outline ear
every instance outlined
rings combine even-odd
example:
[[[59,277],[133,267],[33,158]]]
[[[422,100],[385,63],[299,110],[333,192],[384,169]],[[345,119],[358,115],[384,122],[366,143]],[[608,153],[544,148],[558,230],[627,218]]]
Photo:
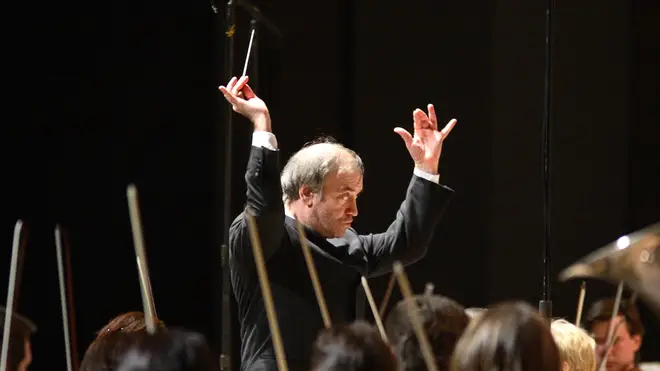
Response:
[[[315,194],[310,187],[306,186],[307,185],[302,185],[299,189],[299,197],[303,204],[309,207],[311,207],[313,203],[313,201]]]
[[[641,346],[642,340],[641,336],[638,334],[631,336],[631,340],[633,344],[634,351],[637,352],[638,352]]]
[[[570,366],[568,362],[567,361],[563,361],[562,364],[562,371],[571,371],[570,368]]]

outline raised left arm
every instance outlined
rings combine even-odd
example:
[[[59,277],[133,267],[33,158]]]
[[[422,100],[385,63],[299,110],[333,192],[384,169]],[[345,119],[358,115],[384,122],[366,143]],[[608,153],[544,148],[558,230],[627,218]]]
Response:
[[[405,265],[413,263],[424,256],[432,239],[434,231],[453,195],[453,189],[439,185],[438,166],[444,140],[456,124],[456,120],[452,119],[442,130],[438,129],[436,114],[433,105],[428,104],[428,115],[419,109],[413,110],[414,132],[412,136],[407,130],[398,127],[393,130],[401,136],[415,164],[415,170],[404,201],[401,205],[395,219],[386,232],[379,234],[360,236],[361,243],[367,258],[366,274],[373,276],[391,271],[393,262],[399,260]]]

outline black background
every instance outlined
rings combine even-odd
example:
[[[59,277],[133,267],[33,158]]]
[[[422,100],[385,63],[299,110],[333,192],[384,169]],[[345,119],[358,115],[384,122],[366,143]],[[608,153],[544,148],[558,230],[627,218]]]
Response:
[[[65,370],[53,228],[58,222],[69,232],[79,357],[93,338],[94,332],[119,313],[142,308],[125,193],[127,183],[134,182],[139,190],[152,284],[158,314],[169,326],[186,326],[204,333],[219,352],[219,308],[213,307],[220,288],[215,276],[220,268],[218,241],[222,234],[222,209],[225,105],[216,89],[223,82],[224,15],[214,16],[207,1],[140,2],[33,4],[7,33],[6,101],[1,158],[3,186],[0,263],[8,268],[13,227],[17,217],[26,222],[28,240],[18,310],[33,319],[40,329],[33,339],[34,370]],[[307,2],[290,0],[255,2],[282,32],[281,40],[260,27],[253,85],[272,110],[273,124],[284,158],[317,135],[333,135],[362,155],[367,169],[356,229],[366,232],[384,230],[394,216],[412,172],[412,163],[393,126],[410,126],[412,109],[434,103],[441,121],[457,118],[459,122],[444,146],[440,180],[458,193],[440,226],[429,255],[407,272],[417,292],[430,280],[438,291],[470,307],[516,298],[538,305],[542,290],[543,203],[541,141],[544,94],[545,2],[503,0],[478,2],[418,0],[410,2],[348,1]],[[580,281],[561,283],[555,281],[558,271],[587,253],[625,234],[660,220],[660,138],[658,2],[650,0],[604,2],[555,0],[551,124],[551,232],[554,315],[573,320]],[[240,211],[244,198],[243,174],[251,139],[249,124],[235,115],[232,156],[232,216]],[[660,360],[659,322],[642,305],[647,331],[642,353],[647,360]],[[238,9],[234,74],[242,72],[249,33],[249,14]],[[588,280],[587,303],[616,291],[611,284]],[[371,280],[377,300],[381,299],[388,277]],[[0,280],[4,302],[7,274]],[[395,290],[392,303],[401,297]]]

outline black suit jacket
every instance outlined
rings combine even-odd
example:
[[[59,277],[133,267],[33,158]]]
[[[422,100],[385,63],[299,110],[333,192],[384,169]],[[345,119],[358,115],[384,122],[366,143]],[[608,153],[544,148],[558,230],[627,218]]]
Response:
[[[333,323],[349,322],[355,319],[356,292],[362,276],[370,277],[390,272],[394,261],[399,260],[405,265],[413,263],[424,256],[432,239],[434,230],[454,192],[450,189],[413,175],[405,198],[394,220],[385,233],[362,235],[349,228],[343,238],[327,239],[306,227],[306,233]],[[286,355],[291,371],[307,370],[313,342],[324,325],[301,248],[295,220],[285,216],[280,181],[279,152],[252,146],[246,174],[247,190],[247,205],[255,215],[267,267]],[[230,228],[230,270],[232,287],[237,300],[241,342],[241,370],[277,370],[275,355],[253,255],[245,216],[242,212],[233,222]]]

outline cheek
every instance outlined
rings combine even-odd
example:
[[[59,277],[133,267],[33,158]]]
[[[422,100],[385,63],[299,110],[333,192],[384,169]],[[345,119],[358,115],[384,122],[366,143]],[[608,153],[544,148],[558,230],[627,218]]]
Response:
[[[343,212],[344,208],[341,204],[341,203],[335,200],[334,200],[327,199],[319,203],[319,207],[322,211],[323,214],[328,215],[334,215],[339,214]]]
[[[317,215],[322,218],[321,222],[326,224],[332,221],[337,213],[336,203],[331,201],[325,200],[320,202],[316,205]]]

